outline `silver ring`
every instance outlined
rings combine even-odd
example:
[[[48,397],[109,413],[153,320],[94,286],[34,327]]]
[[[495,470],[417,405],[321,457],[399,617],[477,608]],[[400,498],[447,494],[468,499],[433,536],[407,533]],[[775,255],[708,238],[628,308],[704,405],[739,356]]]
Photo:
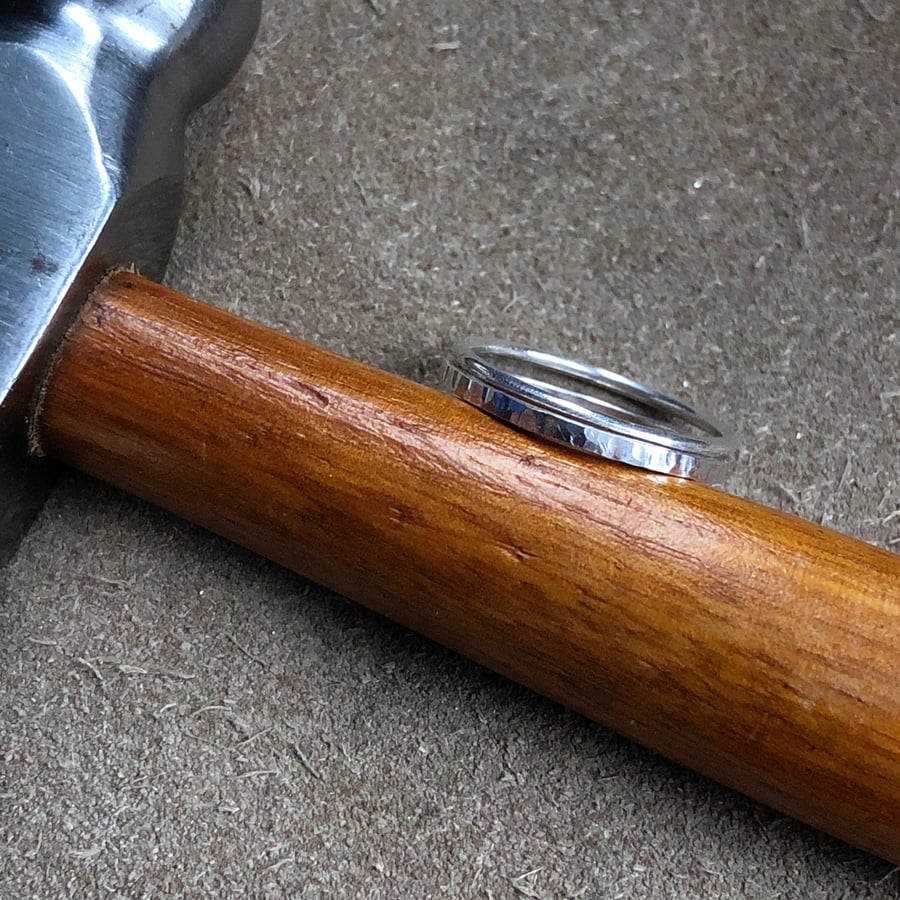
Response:
[[[441,377],[443,388],[474,406],[522,430],[601,457],[660,473],[716,483],[723,477],[735,448],[730,434],[688,404],[618,374],[593,365],[529,347],[482,341],[457,348],[445,361]]]

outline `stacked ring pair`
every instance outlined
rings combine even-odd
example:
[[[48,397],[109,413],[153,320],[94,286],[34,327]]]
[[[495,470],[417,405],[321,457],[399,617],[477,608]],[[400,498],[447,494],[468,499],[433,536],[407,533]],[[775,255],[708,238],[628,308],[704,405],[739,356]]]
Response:
[[[608,459],[655,472],[716,483],[723,478],[734,451],[734,440],[719,426],[686,403],[613,372],[589,364],[525,346],[483,341],[457,348],[445,362],[442,377],[443,387],[463,400],[517,428],[561,444]]]

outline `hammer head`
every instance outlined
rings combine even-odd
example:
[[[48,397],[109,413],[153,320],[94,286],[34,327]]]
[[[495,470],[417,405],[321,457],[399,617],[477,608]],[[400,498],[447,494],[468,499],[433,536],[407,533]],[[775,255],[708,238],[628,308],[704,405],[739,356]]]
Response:
[[[173,243],[181,208],[185,116],[228,82],[251,46],[260,17],[260,0],[13,0],[0,14],[0,258],[0,564],[11,555],[47,491],[47,467],[27,459],[26,421],[35,390],[54,348],[91,286],[110,268],[131,264],[147,277],[161,278]]]

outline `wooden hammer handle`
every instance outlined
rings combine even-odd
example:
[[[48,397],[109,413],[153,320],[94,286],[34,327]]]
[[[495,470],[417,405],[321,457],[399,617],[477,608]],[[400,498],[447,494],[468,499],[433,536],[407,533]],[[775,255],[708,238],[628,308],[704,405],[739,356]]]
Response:
[[[36,409],[33,433],[35,448],[195,521],[372,608],[672,758],[837,836],[900,863],[900,557],[714,489],[587,458],[531,439],[448,396],[340,357],[122,272],[98,287],[62,346]]]

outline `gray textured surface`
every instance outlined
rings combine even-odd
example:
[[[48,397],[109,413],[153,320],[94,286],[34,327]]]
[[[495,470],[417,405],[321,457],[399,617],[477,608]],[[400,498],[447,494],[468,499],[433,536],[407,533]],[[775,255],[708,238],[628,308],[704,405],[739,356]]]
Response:
[[[897,267],[900,136],[897,97],[900,16],[882,0],[827,4],[541,3],[284,2],[267,4],[263,33],[240,77],[190,127],[188,204],[170,275],[171,284],[345,353],[429,381],[450,341],[471,331],[539,341],[694,397],[735,424],[744,446],[731,489],[885,546],[900,541],[897,431],[900,391]],[[787,898],[896,897],[900,884],[889,866],[718,787],[208,534],[71,472],[65,476],[6,576],[0,618],[0,897],[201,896]]]

